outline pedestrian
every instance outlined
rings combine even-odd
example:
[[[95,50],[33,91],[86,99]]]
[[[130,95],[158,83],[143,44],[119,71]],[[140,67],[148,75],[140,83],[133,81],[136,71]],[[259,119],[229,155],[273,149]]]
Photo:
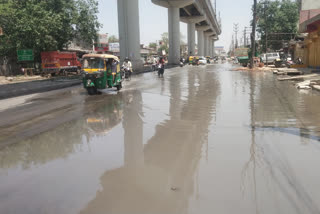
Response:
[[[117,72],[117,65],[120,63],[114,59],[112,59],[111,66],[111,70],[113,78],[113,81],[115,85],[115,79]]]
[[[156,70],[156,66],[158,63],[157,59],[154,57],[153,56],[152,70],[155,71]]]
[[[26,76],[27,76],[27,73],[24,67],[21,66],[21,73]]]
[[[158,68],[159,68],[158,72],[158,76],[161,77],[162,76],[163,78],[164,70],[165,61],[163,57],[160,57],[158,64]]]

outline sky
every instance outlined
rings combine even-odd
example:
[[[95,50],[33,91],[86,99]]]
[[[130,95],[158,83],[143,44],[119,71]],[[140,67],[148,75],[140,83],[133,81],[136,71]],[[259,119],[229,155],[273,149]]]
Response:
[[[233,31],[233,23],[239,23],[239,33],[238,40],[242,37],[244,28],[249,26],[252,15],[251,8],[254,0],[217,0],[217,13],[220,12],[222,24],[222,33],[219,37],[219,41],[215,42],[215,46],[224,46],[226,51],[228,51],[231,43]],[[139,0],[139,7],[140,15],[139,13],[140,31],[140,43],[147,45],[152,42],[155,42],[160,39],[163,32],[168,32],[168,14],[167,9],[156,5],[151,2],[151,0]],[[107,33],[110,35],[116,35],[118,38],[118,29],[117,0],[99,0],[99,12],[98,16],[99,22],[104,26],[100,29],[100,33]],[[187,41],[187,24],[180,22],[180,31],[185,36],[184,40]]]

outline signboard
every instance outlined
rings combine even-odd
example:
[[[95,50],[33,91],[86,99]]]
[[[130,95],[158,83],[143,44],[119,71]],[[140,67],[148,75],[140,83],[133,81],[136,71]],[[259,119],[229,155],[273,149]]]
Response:
[[[95,47],[95,51],[100,52],[105,52],[109,51],[109,47]]]
[[[105,44],[109,43],[108,42],[108,34],[99,34],[98,37],[98,43]]]
[[[109,51],[112,52],[120,52],[120,47],[119,43],[109,43]]]
[[[34,57],[33,50],[31,49],[25,49],[21,50],[18,50],[17,53],[18,58],[18,62],[23,61],[34,61]]]

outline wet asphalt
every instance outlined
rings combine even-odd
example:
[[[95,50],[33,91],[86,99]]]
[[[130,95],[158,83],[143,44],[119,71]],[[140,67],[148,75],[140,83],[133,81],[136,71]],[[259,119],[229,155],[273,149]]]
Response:
[[[101,95],[89,96],[81,87],[29,97],[19,104],[0,110],[0,213],[11,214],[50,214],[65,213],[98,214],[102,213],[121,214],[234,214],[252,214],[289,213],[320,214],[320,92],[298,91],[291,82],[280,82],[269,72],[246,72],[232,71],[232,64],[218,64],[197,67],[188,66],[166,70],[164,78],[159,79],[155,73],[148,73],[134,77],[130,82],[125,82],[123,90],[119,93],[114,90],[104,90]]]

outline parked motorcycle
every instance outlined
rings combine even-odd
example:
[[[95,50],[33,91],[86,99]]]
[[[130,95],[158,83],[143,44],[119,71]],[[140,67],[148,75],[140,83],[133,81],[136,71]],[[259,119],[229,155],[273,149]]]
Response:
[[[274,64],[276,68],[287,67],[289,68],[292,64],[294,64],[291,58],[292,57],[287,57],[286,55],[282,55],[280,59],[276,59],[274,62]]]

